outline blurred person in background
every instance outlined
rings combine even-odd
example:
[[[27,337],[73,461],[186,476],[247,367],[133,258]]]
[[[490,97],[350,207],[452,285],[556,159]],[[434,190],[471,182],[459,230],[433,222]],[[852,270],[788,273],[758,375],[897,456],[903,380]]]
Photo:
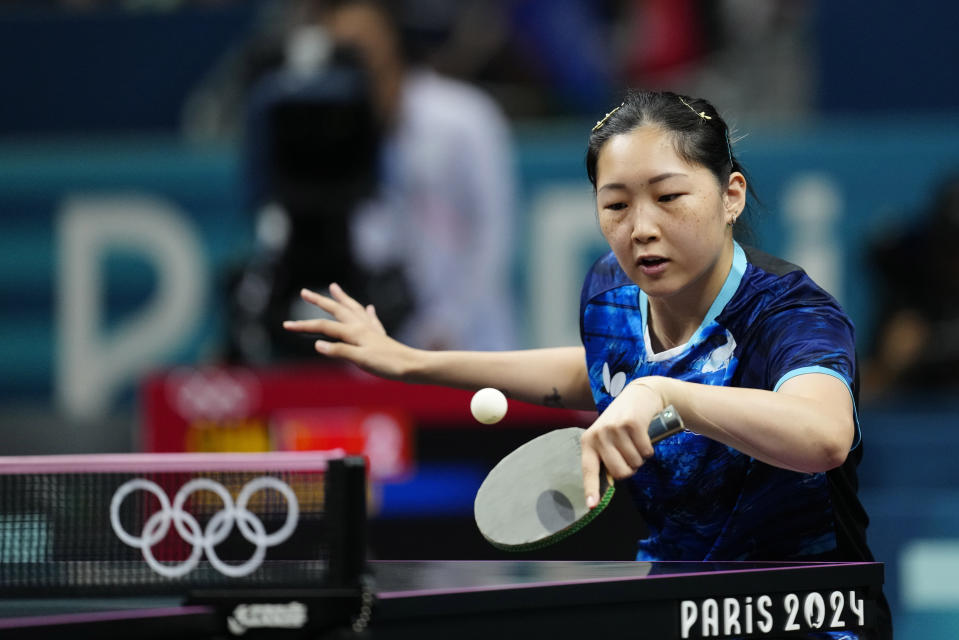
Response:
[[[511,281],[515,204],[511,131],[505,115],[489,96],[468,83],[441,75],[421,63],[423,27],[402,12],[407,4],[372,0],[327,0],[286,5],[286,13],[272,14],[264,35],[251,41],[232,61],[227,72],[195,95],[187,110],[188,134],[221,134],[241,121],[234,104],[249,104],[268,76],[276,70],[319,74],[347,59],[359,65],[366,82],[377,142],[374,189],[354,203],[343,240],[334,240],[344,251],[330,246],[337,233],[299,222],[305,219],[261,199],[251,205],[260,210],[257,232],[260,255],[265,247],[285,264],[271,266],[266,272],[247,269],[234,288],[234,314],[232,359],[261,362],[300,353],[286,335],[274,335],[275,317],[298,317],[299,297],[280,282],[329,281],[346,276],[303,272],[320,270],[319,261],[343,252],[342,267],[369,276],[367,286],[352,284],[380,307],[394,307],[386,322],[409,343],[425,348],[509,348],[517,342]],[[271,286],[269,310],[249,302]],[[347,138],[328,154],[335,159],[354,140]],[[288,122],[283,125],[287,140],[296,133]],[[323,175],[309,181],[314,192]],[[270,340],[280,348],[263,348]]]
[[[472,348],[514,345],[516,339],[509,281],[514,231],[514,190],[510,133],[504,115],[491,99],[470,85],[418,66],[408,58],[396,17],[386,3],[369,0],[342,0],[330,3],[321,20],[334,42],[356,49],[371,78],[375,107],[385,126],[379,192],[357,210],[353,226],[354,249],[359,262],[370,269],[391,261],[403,264],[414,293],[414,310],[399,332],[412,342],[427,348]]]
[[[864,395],[871,399],[896,393],[927,393],[959,388],[959,242],[959,175],[953,175],[941,184],[923,221],[895,231],[888,230],[872,243],[870,256],[879,285],[878,325],[873,347],[865,368],[863,384]]]

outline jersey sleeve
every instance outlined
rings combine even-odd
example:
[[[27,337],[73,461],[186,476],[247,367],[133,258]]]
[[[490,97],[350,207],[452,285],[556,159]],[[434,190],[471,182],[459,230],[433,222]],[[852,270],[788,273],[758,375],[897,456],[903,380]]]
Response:
[[[790,378],[809,373],[819,373],[833,376],[845,384],[853,401],[857,434],[853,447],[859,443],[858,392],[854,328],[849,318],[833,298],[813,285],[797,296],[787,296],[786,302],[772,306],[757,327],[761,347],[758,355],[765,360],[765,377],[768,389],[776,391]]]
[[[580,296],[580,334],[581,340],[585,340],[585,333],[584,320],[586,308],[592,298],[608,290],[628,282],[628,279],[617,263],[614,254],[610,251],[596,259],[590,268],[585,277]]]
[[[767,350],[767,378],[773,385],[773,390],[777,389],[785,380],[809,369],[827,369],[852,388],[855,376],[855,346],[853,329],[846,315],[833,304],[792,308],[776,313],[767,318],[761,330],[769,344]]]

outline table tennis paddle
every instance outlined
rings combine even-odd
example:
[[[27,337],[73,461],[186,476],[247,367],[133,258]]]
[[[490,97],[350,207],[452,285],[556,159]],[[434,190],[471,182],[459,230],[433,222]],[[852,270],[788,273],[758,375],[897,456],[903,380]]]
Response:
[[[481,534],[495,547],[510,551],[529,551],[546,547],[575,533],[592,521],[611,501],[615,488],[611,478],[603,469],[601,473],[600,500],[595,508],[586,507],[581,458],[581,438],[586,429],[574,427],[550,431],[522,445],[501,460],[489,473],[478,490],[474,503],[474,517]],[[655,443],[683,429],[683,422],[677,411],[670,405],[656,415],[647,430],[650,440]]]

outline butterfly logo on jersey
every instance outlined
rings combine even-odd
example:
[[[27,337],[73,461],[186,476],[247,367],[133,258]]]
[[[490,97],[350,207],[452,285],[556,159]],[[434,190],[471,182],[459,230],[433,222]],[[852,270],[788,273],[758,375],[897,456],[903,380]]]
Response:
[[[609,363],[603,362],[602,377],[604,389],[611,397],[616,398],[623,389],[627,381],[627,377],[625,372],[619,371],[611,375]]]
[[[701,370],[704,373],[712,373],[726,369],[730,362],[737,344],[734,338],[727,329],[725,332],[726,338],[725,344],[719,346],[712,350],[706,360],[703,364]]]

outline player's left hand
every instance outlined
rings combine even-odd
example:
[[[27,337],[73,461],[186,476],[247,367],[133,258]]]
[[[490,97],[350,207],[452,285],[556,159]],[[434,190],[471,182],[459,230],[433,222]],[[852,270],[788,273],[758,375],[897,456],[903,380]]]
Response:
[[[416,351],[388,336],[372,305],[363,306],[336,284],[331,284],[329,288],[331,298],[306,289],[301,291],[302,298],[327,313],[331,317],[284,322],[283,327],[289,331],[322,334],[336,341],[317,340],[314,345],[317,352],[330,357],[348,360],[369,372],[385,378],[399,379],[405,376]]]
[[[587,506],[593,508],[598,502],[599,496],[601,463],[614,479],[619,480],[632,476],[654,452],[648,433],[648,426],[657,413],[665,408],[664,398],[650,386],[636,380],[627,385],[583,435],[581,440],[582,454],[582,465]]]

